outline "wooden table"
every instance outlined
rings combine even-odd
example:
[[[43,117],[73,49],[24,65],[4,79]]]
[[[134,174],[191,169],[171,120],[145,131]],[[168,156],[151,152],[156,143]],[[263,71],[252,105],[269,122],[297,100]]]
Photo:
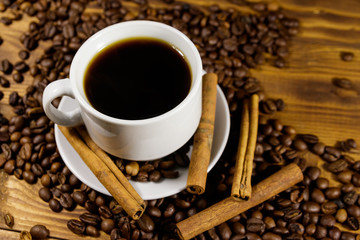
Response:
[[[285,110],[270,117],[280,119],[283,124],[293,125],[299,133],[311,133],[316,134],[324,144],[333,145],[339,140],[355,139],[360,145],[360,2],[356,0],[329,1],[315,0],[276,0],[288,16],[298,18],[301,24],[300,32],[291,43],[287,67],[283,69],[275,68],[269,61],[251,71],[252,75],[259,79],[267,96],[274,98],[282,98],[286,104]],[[38,197],[38,192],[41,183],[30,185],[0,171],[0,239],[18,239],[20,230],[29,230],[34,224],[44,224],[51,230],[51,237],[58,239],[79,239],[80,237],[70,232],[65,225],[69,218],[77,218],[84,210],[80,207],[71,212],[64,210],[59,214],[51,211],[47,204]],[[19,60],[17,53],[22,47],[18,39],[27,29],[30,18],[26,16],[21,20],[8,27],[0,24],[0,34],[4,41],[0,48],[0,60],[6,58],[13,62]],[[25,81],[21,84],[11,83],[11,88],[7,89],[0,87],[6,95],[0,102],[0,112],[8,116],[12,115],[12,109],[7,105],[10,91],[18,91],[21,96],[31,81],[27,75]],[[354,89],[346,90],[335,87],[332,83],[333,77],[346,77],[354,83]],[[249,9],[234,5],[224,0],[215,1],[197,0],[185,0],[189,2],[204,5],[219,3],[223,7],[233,7],[248,11]],[[3,215],[9,211],[15,218],[15,225],[11,230],[4,224]],[[350,51],[356,55],[351,62],[345,62],[340,59],[340,51]],[[31,63],[41,53],[39,48],[27,62]],[[321,162],[313,158],[315,164],[321,166]],[[103,233],[100,239],[109,239]],[[324,173],[327,177],[332,178],[331,174]],[[353,154],[358,159],[360,154]],[[0,13],[0,17],[8,13]]]

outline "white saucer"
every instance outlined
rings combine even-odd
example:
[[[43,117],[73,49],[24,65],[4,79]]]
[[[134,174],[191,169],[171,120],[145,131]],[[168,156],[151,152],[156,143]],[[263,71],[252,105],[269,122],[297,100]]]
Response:
[[[107,195],[111,195],[99,181],[83,161],[61,132],[56,124],[55,126],[55,138],[59,152],[64,162],[74,175],[84,183],[95,190]],[[230,115],[226,99],[222,91],[218,85],[217,87],[217,102],[215,122],[214,135],[211,157],[208,169],[208,173],[211,170],[219,159],[226,145],[228,139],[230,128]],[[144,200],[156,199],[166,197],[177,193],[185,189],[187,180],[188,168],[179,168],[175,170],[179,171],[179,177],[175,179],[164,179],[159,182],[143,182],[129,181],[135,189]],[[77,107],[78,103],[74,99],[67,97],[63,97],[59,105],[59,109],[69,111]],[[191,156],[191,149],[189,153]]]

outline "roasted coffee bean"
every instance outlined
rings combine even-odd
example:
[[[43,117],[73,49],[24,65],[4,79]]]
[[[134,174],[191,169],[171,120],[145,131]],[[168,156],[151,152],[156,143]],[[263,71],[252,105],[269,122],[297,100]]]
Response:
[[[15,106],[18,105],[19,100],[20,98],[18,93],[14,91],[15,92],[11,92],[9,96],[9,103],[11,106]]]
[[[176,206],[183,209],[189,208],[191,205],[192,204],[188,201],[178,198],[176,198],[174,202],[175,203],[175,207]]]
[[[326,227],[330,227],[334,226],[334,225],[336,222],[336,220],[334,216],[330,214],[327,214],[323,215],[320,219],[320,221],[319,221],[322,226]]]
[[[266,233],[262,235],[262,239],[265,240],[280,240],[283,238],[279,235],[271,232],[266,232]]]
[[[287,211],[284,216],[284,220],[289,221],[295,221],[301,218],[302,217],[302,213],[301,211],[297,209],[292,209],[294,210]]]
[[[51,201],[49,200],[52,199],[53,195],[49,188],[45,187],[44,187],[40,189],[39,192],[39,196],[43,201],[47,202]]]
[[[311,149],[313,153],[317,154],[318,155],[322,155],[325,151],[325,144],[324,144],[320,142],[316,143],[315,145],[313,145]]]
[[[305,142],[309,144],[314,144],[318,143],[319,140],[318,137],[312,134],[304,134],[300,135],[301,139]]]
[[[99,195],[97,196],[95,191],[94,190],[89,194],[89,198],[91,198],[90,194],[91,195],[93,192],[95,196],[95,201],[96,205],[100,207],[101,206],[102,206],[106,204],[106,200],[104,196],[103,195]]]
[[[275,101],[272,99],[268,99],[266,100],[261,102],[261,109],[264,113],[269,114],[275,113],[277,111],[277,107]]]
[[[149,216],[154,217],[160,218],[162,214],[160,209],[158,207],[152,206],[148,206],[150,207],[147,207],[146,211]]]
[[[85,209],[89,211],[89,212],[96,213],[98,212],[98,208],[94,201],[88,200],[86,200],[84,205]]]
[[[355,238],[354,234],[353,234],[349,232],[343,231],[341,234],[341,240],[355,240]]]
[[[72,187],[76,187],[80,185],[81,183],[79,179],[73,174],[72,173],[69,177],[69,183],[71,186]]]
[[[343,198],[344,203],[348,205],[354,205],[358,199],[358,193],[357,195],[356,191],[353,191],[346,193]]]
[[[316,185],[318,188],[324,190],[322,189],[327,189],[329,186],[329,180],[325,178],[320,177],[320,179],[319,177],[316,181]]]
[[[16,170],[15,168],[14,175],[15,177],[21,180],[22,178],[22,176],[23,170],[19,168],[17,168]]]
[[[164,159],[166,160],[161,161],[159,165],[160,168],[163,169],[170,169],[174,167],[176,163],[175,160],[171,159],[168,160]]]
[[[320,206],[319,204],[314,202],[308,201],[309,202],[305,202],[302,206],[302,210],[309,213],[316,213],[320,212]]]
[[[333,173],[338,173],[344,171],[348,166],[348,164],[344,159],[340,159],[328,164],[327,167],[328,170]]]
[[[44,172],[43,169],[40,164],[36,163],[34,163],[33,165],[32,163],[31,170],[35,175],[35,176],[40,177],[42,176]]]
[[[110,239],[113,240],[121,239],[122,238],[121,233],[119,228],[115,228],[111,231],[110,235]]]
[[[2,76],[0,76],[0,85],[5,88],[9,88],[10,86],[10,81],[6,78]],[[14,106],[13,104],[12,106]],[[9,102],[10,104],[10,101]]]
[[[13,69],[13,65],[11,64],[9,60],[5,59],[4,58],[1,62],[0,60],[0,71],[1,71],[5,74],[9,74],[11,73]]]
[[[319,224],[316,228],[316,230],[314,236],[317,239],[321,239],[325,237],[326,237],[327,233],[327,229],[324,227],[320,225]]]
[[[15,160],[8,160],[4,165],[4,169],[7,174],[13,174],[14,171],[16,167],[15,162]]]
[[[332,239],[337,240],[339,240],[341,236],[341,230],[340,232],[339,228],[335,227],[331,227],[333,228],[330,228],[328,232],[328,236]]]
[[[164,176],[166,178],[170,178],[172,179],[177,178],[179,177],[179,173],[178,171],[170,170],[162,170],[164,169],[160,170],[160,171],[163,177]]]
[[[360,217],[360,207],[356,205],[351,205],[346,208],[347,210],[347,212],[349,216]]]
[[[50,171],[52,173],[56,173],[64,166],[59,162],[55,162],[51,164]]]
[[[36,177],[34,173],[32,171],[26,170],[23,173],[23,177],[26,182],[30,184],[32,184],[36,181]]]
[[[149,175],[149,180],[155,182],[157,182],[161,180],[161,175],[160,171],[156,170],[154,171],[152,171]]]
[[[331,187],[325,190],[325,195],[327,199],[338,199],[340,197],[341,193],[341,189],[338,187]]]
[[[60,203],[63,208],[67,209],[71,209],[74,205],[74,201],[70,194],[68,193],[62,193],[60,196]]]
[[[288,227],[290,231],[290,232],[300,234],[302,234],[300,235],[304,234],[305,229],[303,225],[299,223],[295,222],[290,222],[288,225]]]
[[[102,221],[100,225],[101,226],[101,230],[102,230],[107,233],[110,233],[113,228],[114,230],[115,225],[114,221],[111,219],[106,219],[102,220]]]
[[[273,232],[280,235],[285,235],[289,234],[289,230],[285,227],[279,226],[277,226],[273,228],[272,231]]]
[[[30,232],[25,231],[21,231],[20,234],[20,240],[32,240],[32,236],[31,236]]]
[[[14,65],[14,69],[19,72],[22,73],[26,72],[26,70],[27,72],[29,68],[28,65],[23,61],[19,61],[21,62],[16,62]]]
[[[116,215],[119,214],[123,211],[123,207],[119,204],[117,202],[114,198],[109,204],[109,208],[112,214]]]
[[[101,223],[101,217],[95,214],[91,213],[84,213],[80,215],[79,218],[81,221],[88,225],[97,226]]]
[[[21,73],[16,71],[17,72],[14,72],[12,76],[13,80],[17,83],[19,83],[23,82],[24,78],[22,74]]]
[[[155,225],[153,221],[148,215],[144,213],[140,218],[138,221],[139,226],[144,232],[149,233],[153,231],[155,226]]]
[[[316,202],[320,204],[323,204],[321,203],[325,202],[325,196],[324,194],[320,189],[314,188],[311,193],[311,199]]]
[[[341,182],[342,183],[347,184],[345,183],[350,183],[352,178],[352,172],[348,170],[344,170],[346,171],[343,171],[338,174],[337,175],[337,180]]]
[[[355,187],[360,187],[360,174],[358,173],[354,173],[352,177],[352,182]]]
[[[30,229],[30,233],[33,238],[36,239],[45,239],[49,236],[50,232],[44,225],[36,225],[34,226]]]
[[[24,50],[20,50],[18,53],[18,56],[23,60],[24,60],[28,59],[30,55],[28,51]]]
[[[339,209],[336,213],[335,217],[338,222],[342,223],[346,221],[348,214],[347,216],[347,211],[344,209]]]
[[[99,230],[95,227],[91,225],[87,225],[89,226],[86,226],[86,231],[85,229],[86,234],[92,237],[99,237],[100,235],[100,234]]]
[[[317,167],[308,167],[306,170],[305,174],[313,181],[317,180],[319,177],[321,173],[321,170]]]
[[[333,78],[332,81],[333,84],[337,87],[345,89],[351,89],[353,88],[353,84],[352,81],[346,78]]]
[[[326,146],[325,148],[325,152],[322,157],[325,160],[329,162],[333,162],[340,158],[341,154],[341,153],[338,149],[334,147]]]
[[[332,214],[336,213],[336,212],[338,208],[337,204],[335,202],[330,201],[323,203],[321,206],[321,211],[325,214]]]
[[[217,229],[219,233],[219,237],[222,239],[227,240],[225,239],[230,239],[230,238],[232,234],[232,232],[230,226],[225,222],[223,223],[218,226],[217,225]]]
[[[354,171],[359,172],[360,172],[360,161],[357,161],[351,166]]]
[[[62,209],[62,207],[60,203],[57,199],[53,198],[49,200],[49,206],[52,211],[56,212],[60,212]]]
[[[78,234],[80,235],[84,233],[86,229],[86,227],[84,223],[80,221],[75,219],[72,219],[68,221],[67,224],[68,229],[70,229],[73,233]]]
[[[165,218],[169,218],[169,217],[173,216],[173,215],[176,211],[175,206],[171,203],[169,203],[165,209],[163,215]]]
[[[246,221],[246,227],[248,231],[253,232],[259,232],[264,231],[265,227],[265,223],[260,219],[255,218],[251,218]]]
[[[98,210],[99,214],[104,218],[111,218],[112,216],[111,210],[107,207],[107,206],[103,205],[99,207]]]
[[[359,228],[359,222],[358,218],[354,217],[349,217],[346,222],[349,227],[353,230],[358,230]]]
[[[9,213],[8,213],[4,215],[4,219],[5,223],[8,227],[12,228],[14,224],[14,217]]]
[[[138,174],[139,170],[139,164],[137,162],[133,161],[131,162],[130,162],[126,165],[125,170],[126,168],[126,173],[130,175],[131,176],[136,176]]]
[[[72,196],[75,202],[80,205],[84,205],[87,199],[88,199],[86,193],[85,193],[81,191],[75,191]]]
[[[352,61],[354,57],[354,53],[352,52],[340,52],[340,56],[343,61]]]
[[[296,150],[300,151],[304,151],[305,150],[308,148],[306,142],[301,139],[295,139],[293,142],[293,146]]]

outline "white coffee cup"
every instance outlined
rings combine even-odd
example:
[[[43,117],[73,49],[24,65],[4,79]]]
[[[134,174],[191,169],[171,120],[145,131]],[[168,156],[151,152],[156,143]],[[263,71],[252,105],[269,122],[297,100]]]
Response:
[[[69,78],[55,81],[49,84],[45,89],[43,95],[43,105],[46,115],[55,123],[64,126],[75,126],[84,124],[90,136],[97,145],[110,154],[125,159],[143,161],[161,158],[175,151],[185,144],[193,135],[199,123],[201,114],[202,80],[203,72],[201,58],[196,47],[188,37],[176,29],[165,24],[149,21],[136,20],[115,24],[101,30],[92,36],[79,48],[71,64]],[[191,70],[191,88],[185,99],[170,111],[155,117],[139,120],[125,120],[108,116],[94,109],[85,96],[84,87],[84,78],[87,67],[96,54],[104,48],[117,41],[135,37],[149,37],[162,40],[176,47],[186,58]],[[75,99],[79,104],[79,108],[70,112],[60,111],[52,105],[52,100],[62,96],[68,96]]]

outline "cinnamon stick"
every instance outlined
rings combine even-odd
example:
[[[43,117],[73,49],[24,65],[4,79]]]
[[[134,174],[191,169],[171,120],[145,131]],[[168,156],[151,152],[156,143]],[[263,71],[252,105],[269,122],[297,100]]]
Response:
[[[295,163],[291,163],[269,177],[254,186],[251,198],[247,201],[243,200],[236,200],[231,196],[200,212],[176,224],[176,228],[175,230],[179,238],[187,240],[192,238],[203,232],[208,230],[222,223],[255,206],[265,201],[299,182],[304,178],[301,170]]]
[[[140,205],[141,207],[145,208],[145,202],[136,191],[125,176],[119,169],[115,164],[113,160],[109,157],[109,155],[100,148],[90,137],[84,126],[78,126],[80,127],[76,127],[76,130],[81,137],[92,151],[103,161],[110,170],[116,177],[124,187],[133,197]]]
[[[238,148],[237,158],[236,160],[234,178],[232,187],[231,194],[235,199],[242,199],[246,200],[250,198],[252,189],[251,182],[251,178],[253,167],[253,162],[256,143],[258,127],[259,107],[259,98],[257,94],[252,94],[250,101],[250,106],[248,100],[244,100],[242,114],[239,143]]]
[[[240,194],[241,185],[243,173],[244,171],[244,164],[247,145],[248,141],[249,131],[250,120],[249,119],[249,103],[248,99],[244,99],[243,104],[241,121],[240,128],[240,134],[236,159],[234,176],[233,178],[233,182],[231,192],[231,196],[232,196],[236,199],[241,199]]]
[[[124,209],[127,213],[131,217],[136,220],[140,218],[144,211],[145,210],[137,201],[120,182],[118,178],[114,174],[106,165],[83,141],[77,133],[74,128],[69,128],[62,126],[58,126],[60,130],[80,156],[85,163],[98,179],[115,199]]]
[[[208,73],[203,76],[202,95],[202,113],[200,122],[198,127],[194,135],[193,149],[190,160],[188,177],[187,180],[187,191],[194,194],[201,194],[205,192],[206,181],[207,177],[207,171],[210,159],[213,139],[215,116],[217,87],[216,89],[217,81],[217,75],[214,73]]]

